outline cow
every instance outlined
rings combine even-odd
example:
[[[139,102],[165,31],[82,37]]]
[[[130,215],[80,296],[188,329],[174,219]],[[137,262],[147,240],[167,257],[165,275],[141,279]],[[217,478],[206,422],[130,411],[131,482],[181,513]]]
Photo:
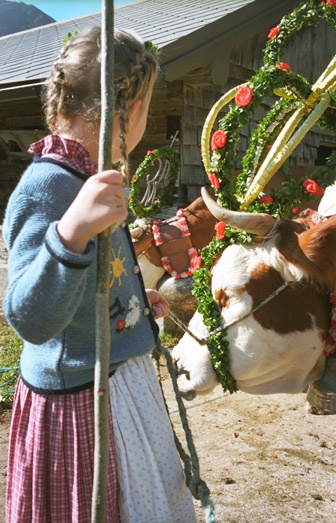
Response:
[[[158,288],[158,284],[161,278],[167,273],[162,263],[162,253],[154,240],[153,223],[149,223],[143,219],[137,219],[132,225],[131,232],[133,243],[146,288]],[[211,241],[215,233],[214,227],[218,220],[212,215],[205,204],[202,196],[200,196],[182,210],[190,233],[190,242],[194,249],[198,252]],[[172,221],[178,218],[174,216],[160,223],[174,222]]]
[[[330,295],[336,283],[336,215],[316,225],[306,218],[278,220],[267,214],[234,212],[221,208],[203,187],[202,194],[206,203],[218,220],[254,235],[256,240],[249,244],[235,244],[227,246],[211,268],[211,293],[220,311],[222,325],[225,326],[229,348],[229,371],[241,391],[252,394],[297,393],[305,391],[306,387],[321,377],[325,367],[325,342],[330,322]],[[209,335],[200,313],[196,311],[181,339],[171,352],[178,375],[179,390],[189,398],[198,393],[205,393],[213,389],[218,382],[206,343],[200,343]],[[282,286],[283,290],[258,309],[257,305]]]

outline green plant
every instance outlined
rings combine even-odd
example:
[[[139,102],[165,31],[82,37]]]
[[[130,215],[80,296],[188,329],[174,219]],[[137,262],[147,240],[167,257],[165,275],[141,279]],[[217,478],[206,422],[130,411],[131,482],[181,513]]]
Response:
[[[79,36],[79,33],[77,29],[74,33],[68,32],[66,37],[63,39],[62,40],[62,44],[65,45],[73,38]]]
[[[13,397],[16,380],[17,380],[19,371],[19,362],[23,344],[22,342],[10,326],[6,324],[0,327],[0,404],[4,407],[11,405]]]
[[[176,334],[169,332],[163,332],[160,336],[161,343],[167,348],[173,348],[178,342],[182,336],[182,334]]]

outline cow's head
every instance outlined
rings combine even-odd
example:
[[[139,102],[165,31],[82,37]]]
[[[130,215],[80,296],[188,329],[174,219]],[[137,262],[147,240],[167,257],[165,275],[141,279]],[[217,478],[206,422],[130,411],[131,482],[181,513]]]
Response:
[[[212,269],[212,294],[221,312],[222,325],[228,325],[227,334],[230,351],[230,371],[240,390],[254,394],[289,393],[302,392],[309,382],[313,382],[321,376],[325,365],[324,346],[330,320],[329,294],[336,282],[336,216],[310,229],[305,220],[287,220],[280,222],[266,214],[254,214],[226,211],[203,192],[203,196],[217,219],[256,235],[262,241],[247,245],[232,245],[226,248]],[[176,366],[185,372],[179,384],[183,391],[194,389],[203,392],[213,387],[215,380],[214,370],[209,366],[210,354],[206,359],[206,349],[186,333],[172,352]],[[197,313],[190,323],[190,329],[197,338],[205,329],[201,316]],[[259,309],[255,307],[285,282],[290,284],[282,292]]]

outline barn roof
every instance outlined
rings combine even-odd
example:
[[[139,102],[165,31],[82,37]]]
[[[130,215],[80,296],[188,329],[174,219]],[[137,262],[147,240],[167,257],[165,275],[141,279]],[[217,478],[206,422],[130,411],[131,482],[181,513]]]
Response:
[[[168,81],[174,80],[205,64],[217,54],[223,53],[223,46],[230,47],[275,24],[284,14],[293,10],[300,2],[293,0],[140,0],[132,4],[115,7],[115,27],[136,31],[145,40],[151,40],[160,50],[162,66]],[[22,98],[35,86],[44,82],[68,32],[74,33],[101,23],[101,13],[98,12],[65,21],[54,23],[6,36],[0,38],[0,100]]]

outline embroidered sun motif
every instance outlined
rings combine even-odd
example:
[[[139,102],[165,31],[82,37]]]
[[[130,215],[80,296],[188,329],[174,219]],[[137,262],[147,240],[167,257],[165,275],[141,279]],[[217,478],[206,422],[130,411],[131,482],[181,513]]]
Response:
[[[120,258],[121,247],[119,247],[117,256],[114,250],[112,247],[111,251],[113,259],[112,258],[111,265],[111,272],[110,287],[113,287],[112,286],[117,279],[118,283],[118,286],[121,286],[121,277],[123,273],[126,277],[127,275],[126,271],[123,264],[124,264],[126,258]]]

